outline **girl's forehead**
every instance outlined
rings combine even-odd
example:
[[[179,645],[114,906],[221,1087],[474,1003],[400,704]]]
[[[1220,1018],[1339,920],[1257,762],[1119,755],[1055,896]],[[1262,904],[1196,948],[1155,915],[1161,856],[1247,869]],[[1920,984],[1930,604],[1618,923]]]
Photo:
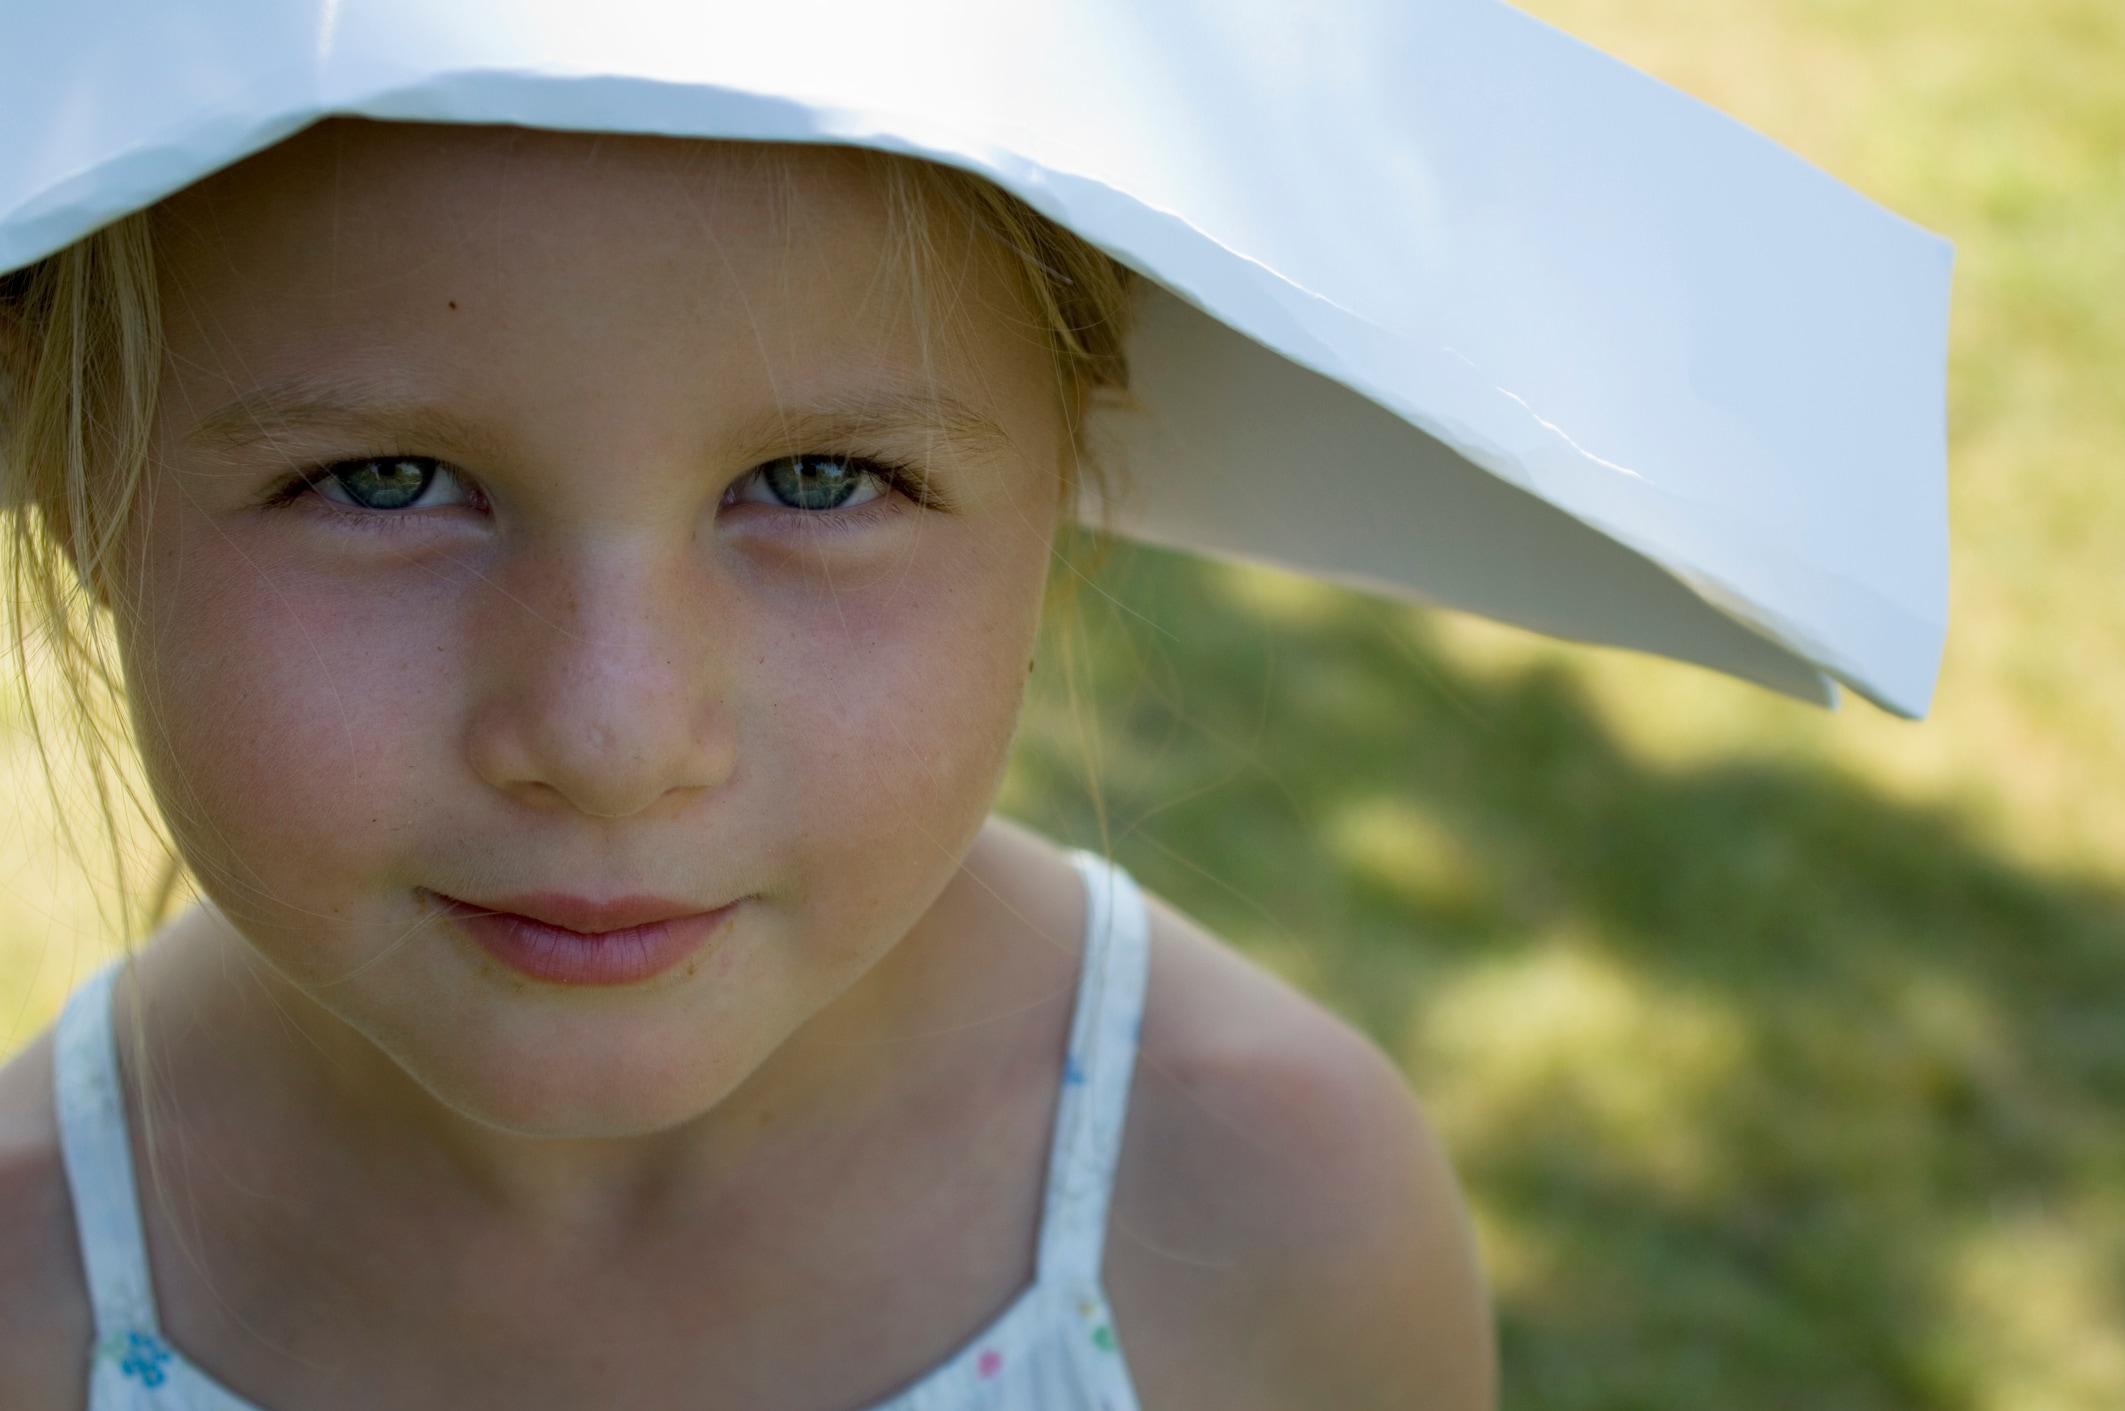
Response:
[[[169,291],[171,337],[180,352],[253,375],[262,363],[291,362],[294,377],[328,373],[313,363],[373,363],[409,357],[448,378],[472,376],[484,358],[563,348],[640,376],[791,378],[917,359],[930,377],[975,368],[986,385],[1018,362],[1046,383],[1047,351],[1026,333],[1032,318],[1007,265],[948,210],[921,210],[917,232],[881,158],[833,149],[340,120],[316,127],[172,198],[157,211],[157,244]]]
[[[707,285],[807,264],[862,279],[894,254],[887,189],[877,165],[834,150],[504,129],[338,121],[320,125],[165,201],[156,224],[166,262],[187,283],[264,285],[379,265],[410,277],[437,266],[475,262],[500,274],[535,269],[550,280],[574,265],[586,272],[625,273],[663,281]]]

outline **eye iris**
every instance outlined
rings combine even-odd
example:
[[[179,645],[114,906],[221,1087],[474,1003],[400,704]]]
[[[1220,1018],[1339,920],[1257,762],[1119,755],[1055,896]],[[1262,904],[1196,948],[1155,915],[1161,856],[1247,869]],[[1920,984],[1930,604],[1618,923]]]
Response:
[[[764,478],[771,492],[785,505],[806,510],[824,510],[836,508],[846,502],[869,477],[856,463],[844,458],[816,455],[781,458],[764,468]]]
[[[428,461],[411,458],[382,458],[351,463],[334,469],[333,474],[355,504],[372,509],[401,509],[416,502],[434,479],[435,467]]]

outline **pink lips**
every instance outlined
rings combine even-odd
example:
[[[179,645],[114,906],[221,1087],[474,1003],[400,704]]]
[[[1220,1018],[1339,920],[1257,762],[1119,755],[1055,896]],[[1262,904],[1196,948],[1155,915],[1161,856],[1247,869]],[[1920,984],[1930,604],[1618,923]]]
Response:
[[[558,894],[538,894],[501,898],[480,905],[437,894],[433,894],[458,924],[490,956],[531,979],[553,984],[576,986],[614,986],[641,982],[672,969],[707,943],[736,909],[736,902],[706,912],[659,898],[627,897],[601,902]]]

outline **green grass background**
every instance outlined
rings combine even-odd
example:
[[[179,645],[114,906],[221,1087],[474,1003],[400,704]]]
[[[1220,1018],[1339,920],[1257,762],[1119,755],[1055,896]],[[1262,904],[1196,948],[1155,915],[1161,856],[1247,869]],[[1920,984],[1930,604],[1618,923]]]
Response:
[[[1079,599],[1082,669],[1073,700],[1064,639],[1051,644],[1006,805],[1080,841],[1106,837],[1140,876],[1357,1021],[1402,1062],[1447,1135],[1470,1192],[1501,1306],[1507,1405],[1517,1411],[1658,1408],[2075,1411],[2125,1408],[2125,423],[2125,5],[2116,0],[1535,0],[1535,12],[1731,112],[1959,245],[1952,374],[1954,589],[1948,665],[1932,720],[1901,724],[1858,704],[1827,716],[1694,671],[1365,600],[1284,576],[1120,549]],[[1083,780],[1096,759],[1105,818]]]
[[[1933,719],[1911,726],[1856,704],[1827,716],[1691,670],[1361,598],[1281,575],[1119,547],[1106,554],[1046,645],[1005,807],[1069,839],[1110,845],[1143,879],[1360,1024],[1404,1066],[1448,1138],[1468,1186],[1500,1306],[1510,1409],[2112,1411],[2125,1405],[2125,574],[2125,28],[2121,0],[1537,0],[1528,8],[1747,121],[1959,245],[1952,372],[1954,589],[1948,665]],[[96,900],[54,842],[32,742],[11,715],[0,726],[0,1048],[33,1034],[104,945]]]

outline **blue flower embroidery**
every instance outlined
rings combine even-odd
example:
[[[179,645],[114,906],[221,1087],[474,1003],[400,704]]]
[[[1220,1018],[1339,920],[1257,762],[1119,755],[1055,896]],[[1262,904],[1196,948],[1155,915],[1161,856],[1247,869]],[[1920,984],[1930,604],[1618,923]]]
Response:
[[[1086,1081],[1086,1074],[1078,1062],[1074,1054],[1066,1055],[1063,1079],[1065,1084],[1071,1086],[1081,1085]]]
[[[135,1331],[127,1333],[111,1352],[118,1357],[121,1372],[126,1376],[136,1378],[150,1389],[160,1387],[168,1378],[163,1366],[174,1357],[172,1350],[153,1334]]]

